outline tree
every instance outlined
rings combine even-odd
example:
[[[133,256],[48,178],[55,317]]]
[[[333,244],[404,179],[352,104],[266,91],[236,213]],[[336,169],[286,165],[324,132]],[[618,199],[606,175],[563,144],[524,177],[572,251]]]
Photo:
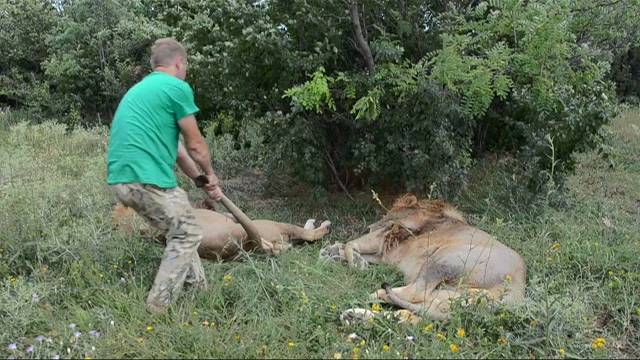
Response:
[[[14,1],[10,0],[0,0],[0,44],[2,44],[2,57],[0,57],[0,106],[4,104],[10,106],[36,109],[44,104],[39,99],[37,95],[42,93],[44,89],[42,63],[48,58],[48,51],[46,40],[56,23],[55,9],[47,1],[35,0]]]

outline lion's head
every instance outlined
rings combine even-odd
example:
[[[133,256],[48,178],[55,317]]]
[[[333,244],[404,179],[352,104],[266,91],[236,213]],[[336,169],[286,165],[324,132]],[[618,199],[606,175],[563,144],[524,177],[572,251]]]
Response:
[[[416,196],[411,194],[406,194],[395,201],[392,207],[382,219],[384,221],[402,222],[408,229],[419,231],[424,229],[425,225],[433,225],[445,222],[460,222],[466,224],[463,214],[450,205],[440,200],[418,200]]]
[[[407,194],[395,200],[392,207],[379,223],[385,224],[388,228],[385,238],[384,251],[387,252],[394,248],[401,242],[409,238],[435,229],[440,226],[451,223],[459,223],[468,224],[461,213],[452,206],[440,200],[418,200],[416,196],[411,194]]]

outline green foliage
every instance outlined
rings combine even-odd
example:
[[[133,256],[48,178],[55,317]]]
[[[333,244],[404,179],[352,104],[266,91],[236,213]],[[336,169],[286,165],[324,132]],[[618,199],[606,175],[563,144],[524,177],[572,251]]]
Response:
[[[322,113],[322,107],[326,106],[329,110],[335,110],[335,104],[333,100],[329,89],[328,82],[334,80],[331,78],[327,78],[324,73],[325,69],[321,66],[313,75],[311,80],[300,86],[296,86],[285,91],[284,98],[288,97],[291,98],[293,108],[303,110],[313,110],[317,113]]]
[[[379,88],[375,88],[371,90],[366,95],[357,100],[352,109],[350,113],[356,115],[356,120],[362,119],[375,120],[380,114],[380,98],[384,92]]]
[[[617,57],[624,53],[631,47],[638,46],[640,39],[640,20],[636,15],[640,10],[640,1],[636,0],[613,1],[591,0],[581,0],[570,2],[572,14],[571,29],[580,44],[588,44],[595,49],[602,50],[601,56],[609,59]]]
[[[46,42],[46,38],[57,22],[54,10],[50,3],[38,0],[13,1],[3,0],[0,3],[0,42],[3,56],[0,60],[0,103],[29,110],[33,114],[38,114],[49,105],[46,100],[48,93],[48,87],[44,81],[41,63],[47,59],[48,53]]]
[[[635,46],[630,48],[626,53],[622,53],[619,57],[616,58],[612,65],[612,77],[616,84],[617,93],[626,100],[638,102],[640,95],[640,46]]]
[[[462,105],[465,112],[469,117],[477,117],[483,115],[489,108],[495,96],[504,100],[511,89],[513,82],[505,73],[507,69],[511,55],[511,50],[502,43],[498,43],[485,50],[483,54],[464,55],[474,39],[466,35],[459,35],[455,36],[443,35],[442,42],[444,47],[433,58],[429,59],[426,66],[431,68],[432,73],[431,78],[441,83],[454,93],[462,97]]]
[[[422,81],[414,85],[415,89],[409,94],[404,94],[404,100],[399,104],[394,104],[397,98],[390,96],[385,100],[382,107],[394,107],[394,111],[383,111],[377,121],[366,126],[366,136],[354,144],[353,153],[356,173],[371,180],[373,184],[382,184],[387,179],[393,179],[409,191],[424,192],[436,185],[434,194],[453,199],[463,183],[467,168],[471,163],[470,153],[471,127],[472,122],[464,119],[461,109],[457,106],[451,97],[446,95],[430,82]]]
[[[484,149],[516,151],[533,165],[532,176],[547,166],[544,156],[545,137],[550,135],[555,139],[558,159],[565,165],[569,165],[572,152],[593,146],[599,128],[613,117],[615,96],[607,79],[608,64],[599,60],[598,53],[585,44],[577,44],[570,27],[575,17],[570,1],[551,1],[525,2],[514,0],[505,0],[480,4],[470,11],[452,11],[442,16],[445,30],[442,49],[427,57],[427,65],[433,64],[430,77],[461,97],[462,108],[468,117],[477,119],[475,147],[477,151]]]
[[[428,166],[441,176],[436,182],[463,184],[464,168],[486,151],[507,152],[524,158],[534,175],[546,167],[544,137],[550,134],[556,141],[561,170],[571,165],[571,153],[597,144],[599,127],[611,119],[615,97],[608,79],[614,78],[623,96],[633,95],[633,57],[629,55],[638,36],[638,0],[604,2],[599,0],[469,1],[374,0],[358,2],[363,34],[375,63],[375,71],[367,74],[363,53],[355,40],[348,2],[341,0],[272,0],[266,1],[176,0],[160,2],[147,0],[84,0],[52,2],[44,0],[0,1],[0,41],[8,48],[0,64],[0,104],[29,112],[32,122],[53,116],[71,127],[109,122],[123,93],[149,71],[148,47],[158,37],[173,36],[185,44],[190,55],[188,81],[193,85],[202,123],[217,123],[213,135],[229,134],[229,147],[245,149],[271,169],[314,180],[314,185],[333,188],[341,183],[355,187],[396,183],[400,187],[425,191],[431,187],[408,164]],[[431,106],[415,99],[429,87],[447,106]],[[255,128],[264,143],[245,146],[242,131]],[[415,132],[429,143],[404,145]],[[396,149],[406,147],[413,158]]]
[[[149,45],[157,38],[167,33],[165,26],[145,16],[145,8],[137,1],[106,1],[83,0],[65,3],[57,24],[47,40],[50,54],[47,61],[43,63],[47,80],[55,100],[65,105],[67,112],[77,108],[87,118],[111,118],[119,100],[125,91],[149,71]]]

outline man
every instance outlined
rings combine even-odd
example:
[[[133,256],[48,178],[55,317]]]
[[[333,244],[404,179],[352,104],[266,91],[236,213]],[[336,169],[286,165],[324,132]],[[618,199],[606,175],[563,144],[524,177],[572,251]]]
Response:
[[[122,99],[113,119],[107,157],[107,181],[120,201],[133,209],[153,226],[167,233],[166,246],[162,260],[146,302],[148,311],[162,314],[179,293],[185,282],[199,288],[206,288],[207,282],[197,251],[202,238],[202,231],[196,223],[185,191],[178,187],[174,170],[176,162],[185,174],[193,179],[201,174],[198,165],[209,180],[204,189],[213,200],[219,200],[222,195],[218,179],[212,168],[208,147],[199,130],[194,116],[199,110],[195,104],[192,90],[185,81],[187,66],[187,54],[182,45],[173,38],[164,38],[156,41],[151,50],[151,64],[153,72],[131,88]],[[178,140],[181,133],[186,147]]]

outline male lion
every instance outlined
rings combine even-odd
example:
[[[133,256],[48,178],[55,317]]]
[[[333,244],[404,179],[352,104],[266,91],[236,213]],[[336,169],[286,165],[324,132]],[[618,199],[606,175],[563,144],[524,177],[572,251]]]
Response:
[[[449,301],[458,297],[466,292],[471,295],[485,294],[488,298],[507,303],[523,301],[526,276],[525,263],[520,255],[485,232],[468,224],[461,213],[446,203],[436,200],[418,200],[414,195],[406,195],[396,200],[392,208],[382,220],[370,226],[368,234],[357,239],[322,250],[321,255],[337,259],[345,259],[349,266],[363,268],[369,263],[383,263],[395,266],[404,274],[406,286],[392,288],[386,284],[371,295],[371,299],[379,299],[435,320],[447,319],[450,315]]]
[[[201,258],[220,260],[236,259],[242,250],[249,251],[258,249],[277,256],[290,248],[292,240],[316,241],[329,232],[330,221],[324,221],[319,227],[314,229],[314,219],[308,219],[304,227],[267,220],[251,220],[240,210],[227,199],[223,198],[225,205],[233,214],[222,214],[206,208],[196,208],[192,210],[197,222],[203,229],[203,239],[198,248],[198,253]],[[129,233],[133,231],[132,221],[136,214],[133,210],[118,202],[113,208],[112,216],[115,227]],[[154,237],[164,244],[164,234],[156,233]],[[142,229],[146,233],[151,233],[150,229]],[[211,203],[200,206],[210,207]]]

